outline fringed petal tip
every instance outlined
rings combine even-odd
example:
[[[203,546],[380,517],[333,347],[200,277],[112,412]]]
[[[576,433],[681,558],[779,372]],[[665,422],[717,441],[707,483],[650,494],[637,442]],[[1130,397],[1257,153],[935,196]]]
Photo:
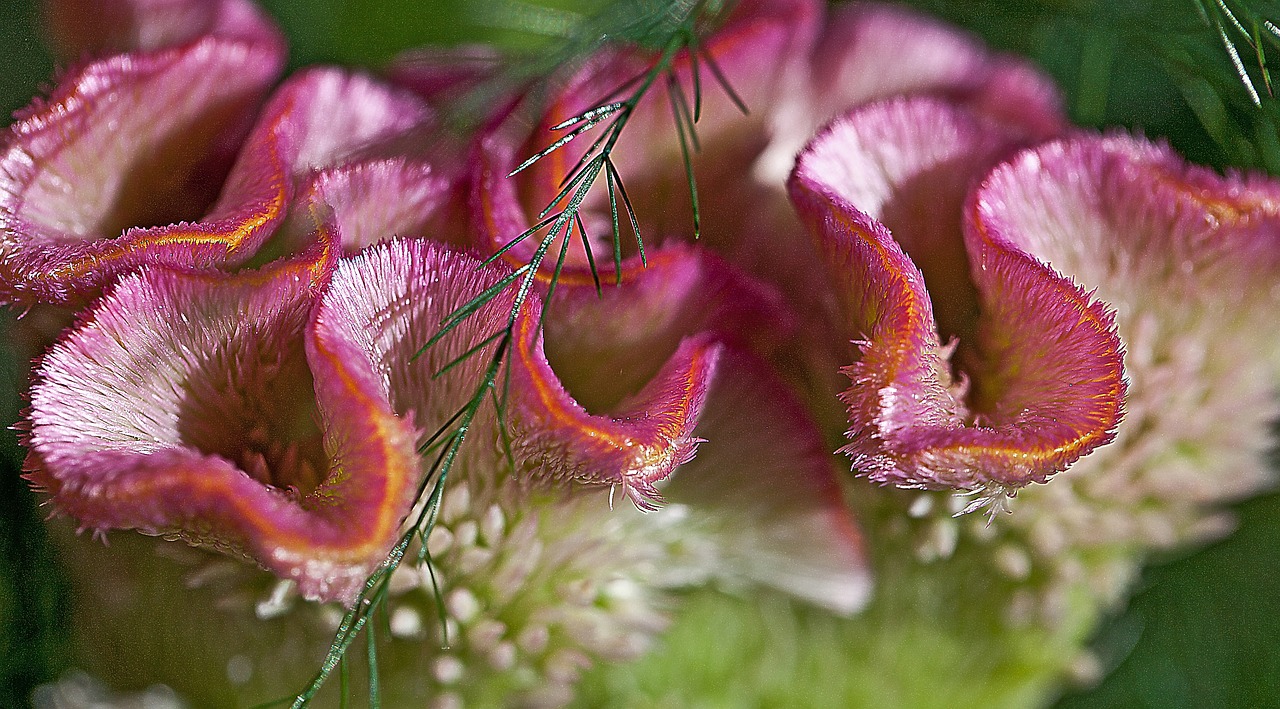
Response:
[[[517,320],[511,364],[512,426],[517,435],[513,443],[524,466],[548,478],[618,486],[640,509],[653,510],[662,502],[656,484],[694,456],[700,440],[692,434],[716,368],[722,346],[709,334],[686,338],[652,379],[641,390],[607,414],[592,415],[569,395],[545,358],[541,331],[537,326],[541,309],[533,306]]]
[[[120,280],[40,361],[31,393],[28,476],[51,495],[52,506],[91,530],[136,529],[248,557],[280,577],[294,580],[309,599],[352,601],[368,574],[382,561],[410,507],[420,473],[414,447],[419,432],[392,411],[366,358],[355,356],[309,317],[318,295],[316,270],[333,261],[298,259],[262,271],[230,276],[145,268]]]
[[[1096,283],[1120,277],[1114,272],[1118,265],[1132,269],[1132,278],[1147,283],[1174,275],[1183,296],[1196,297],[1207,294],[1204,284],[1213,284],[1213,292],[1230,301],[1240,297],[1244,290],[1266,295],[1280,265],[1280,250],[1274,235],[1280,228],[1280,182],[1261,174],[1222,173],[1188,163],[1168,146],[1118,132],[1103,135],[1078,134],[1036,147],[996,170],[981,184],[975,217],[1001,231],[1017,233],[1043,251],[1050,264]],[[1045,202],[1046,208],[1037,214],[1030,209],[1032,201]],[[1103,257],[1120,261],[1108,267]],[[1076,232],[1072,241],[1065,230]]]
[[[692,526],[709,530],[716,542],[722,573],[730,577],[770,586],[840,615],[851,615],[865,606],[872,592],[872,575],[860,531],[845,500],[834,461],[810,413],[765,362],[737,348],[725,348],[696,432],[705,439],[697,457],[679,470],[662,489],[673,505],[688,507]]]
[[[954,226],[961,214],[935,216],[912,223],[906,243],[848,200],[859,198],[860,175],[888,175],[870,208],[912,198],[911,191],[926,186],[942,194],[959,193],[984,171],[1003,140],[997,130],[961,108],[942,109],[932,101],[874,105],[847,115],[814,140],[802,154],[791,181],[791,194],[825,255],[851,337],[861,340],[856,362],[844,370],[854,384],[842,397],[850,412],[849,444],[843,449],[858,471],[876,481],[908,487],[1012,490],[1045,479],[1112,438],[1123,411],[1124,387],[1121,346],[1111,310],[1059,273],[1037,260],[1026,245],[971,221],[961,238]],[[953,297],[973,298],[978,314],[959,343],[964,355],[952,363],[954,347],[941,346],[933,303]],[[952,288],[931,288],[944,280],[923,273],[912,258],[956,249],[969,263],[969,296]],[[946,136],[942,148],[919,139],[923,135]],[[886,111],[898,118],[886,123]]]

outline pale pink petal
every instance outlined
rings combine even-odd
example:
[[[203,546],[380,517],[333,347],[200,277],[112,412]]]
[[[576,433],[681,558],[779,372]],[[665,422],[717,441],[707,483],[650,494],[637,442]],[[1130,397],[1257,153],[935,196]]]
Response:
[[[397,239],[377,244],[340,262],[316,315],[320,330],[352,354],[343,356],[362,358],[377,375],[381,393],[396,412],[411,419],[424,436],[432,435],[469,401],[483,381],[496,345],[492,343],[459,362],[463,354],[506,326],[512,302],[512,293],[503,291],[432,346],[426,347],[449,315],[508,273],[498,266],[482,267],[474,257],[448,250],[439,244],[420,239]],[[482,413],[491,416],[487,402]]]
[[[1280,407],[1275,388],[1280,379],[1280,205],[1280,183],[1269,176],[1218,172],[1188,164],[1166,146],[1132,136],[1079,134],[1023,152],[991,173],[975,192],[969,207],[971,239],[1001,239],[1016,244],[1090,288],[1115,308],[1118,330],[1125,344],[1126,412],[1114,442],[1079,462],[1063,479],[1026,503],[1036,507],[1026,522],[1044,555],[1058,554],[1064,542],[1096,546],[1116,543],[1164,548],[1222,533],[1224,518],[1205,511],[1275,486],[1274,438]]]
[[[44,17],[51,32],[55,49],[66,59],[77,60],[86,54],[96,56],[126,52],[146,52],[184,44],[207,34],[232,39],[264,41],[283,46],[283,39],[271,20],[249,0],[44,0]]]
[[[164,262],[185,265],[217,263],[235,243],[223,235],[193,233],[164,236],[130,235],[113,240],[124,228],[198,218],[209,205],[251,111],[281,67],[284,51],[276,44],[206,37],[188,45],[147,54],[119,55],[93,63],[67,75],[47,101],[33,103],[10,130],[0,157],[0,302],[74,302],[90,296],[116,274],[141,263]]]
[[[979,228],[965,238],[979,314],[970,355],[961,359],[968,380],[955,380],[935,323],[933,303],[954,295],[940,284],[937,290],[882,224],[856,207],[854,197],[885,214],[899,196],[921,186],[954,196],[991,157],[1005,139],[997,126],[943,104],[919,100],[871,106],[837,121],[805,150],[792,180],[792,194],[827,256],[829,274],[842,301],[845,335],[859,343],[858,360],[846,369],[853,385],[844,395],[850,417],[848,452],[856,470],[878,481],[907,486],[952,487],[997,493],[1044,480],[1113,437],[1124,397],[1120,346],[1110,311],[1072,282],[999,235]],[[912,250],[946,254],[954,246],[936,246],[928,240],[955,240],[955,228],[944,218],[935,229],[927,213],[906,221]]]
[[[186,212],[153,215],[138,210],[169,206],[164,198],[158,201],[149,181],[173,176],[162,169],[170,160],[189,160],[184,136],[156,134],[157,145],[119,140],[106,145],[120,153],[101,155],[101,145],[85,139],[65,145],[67,112],[55,109],[47,125],[35,124],[37,140],[17,140],[4,162],[12,175],[8,210],[0,212],[8,238],[0,265],[1,282],[10,301],[74,303],[89,298],[118,275],[146,262],[201,268],[235,265],[248,261],[296,204],[308,205],[299,193],[316,171],[349,162],[375,159],[431,119],[426,107],[409,93],[393,90],[363,75],[318,68],[293,77],[269,102],[231,170],[217,202],[212,205],[174,194],[174,208],[199,210],[191,221],[180,221]],[[187,102],[207,99],[188,95],[190,87],[215,96],[220,84],[234,85],[242,68],[226,59],[242,55],[206,39],[191,51],[204,51],[175,70],[164,67],[158,82]],[[166,122],[154,118],[155,105],[123,101],[125,86],[107,86],[97,102],[122,112],[144,136],[162,130]],[[97,142],[113,140],[101,110],[85,110],[74,129],[88,130]],[[152,60],[125,55],[93,65],[100,68],[119,61],[131,66]],[[206,80],[209,63],[227,64],[226,73]],[[133,165],[138,159],[131,150],[160,163]],[[112,240],[113,232],[123,227],[126,233]],[[17,128],[19,135],[28,130],[26,121]],[[197,163],[192,174],[202,174]]]
[[[607,411],[644,386],[689,333],[713,332],[719,340],[735,342],[761,355],[783,357],[796,329],[795,319],[785,308],[780,294],[734,269],[712,252],[677,245],[656,250],[644,267],[631,263],[620,288],[606,282],[598,294],[592,281],[581,274],[563,276],[554,300],[544,319],[544,343],[548,359],[558,378],[580,404],[593,411]]]
[[[778,588],[842,615],[861,609],[870,598],[871,575],[860,534],[835,476],[835,462],[807,410],[764,363],[735,349],[724,353],[696,433],[707,440],[700,445],[698,457],[681,468],[661,490],[673,506],[689,506],[691,526],[714,530],[719,539],[721,571]]]
[[[202,274],[150,267],[123,278],[41,361],[31,395],[29,477],[52,495],[54,507],[90,529],[131,528],[247,556],[281,577],[293,579],[307,598],[350,601],[393,543],[414,498],[420,474],[414,447],[415,430],[388,407],[378,374],[322,323],[312,326],[312,309],[334,266],[329,249],[317,248],[304,258],[240,275]]]
[[[256,260],[268,260],[299,251],[309,243],[317,214],[332,214],[342,251],[350,255],[373,244],[399,237],[430,237],[441,242],[453,241],[458,248],[466,248],[465,230],[455,224],[456,181],[441,174],[431,163],[401,158],[361,160],[319,170],[300,190],[283,225],[256,256]]]

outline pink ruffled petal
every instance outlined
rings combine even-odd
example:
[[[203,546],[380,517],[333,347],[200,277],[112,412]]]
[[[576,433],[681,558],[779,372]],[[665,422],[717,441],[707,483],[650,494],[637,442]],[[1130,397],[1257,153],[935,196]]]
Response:
[[[844,395],[850,417],[848,452],[857,470],[878,481],[906,486],[949,487],[998,493],[1048,478],[1115,435],[1124,395],[1121,347],[1109,309],[1015,244],[987,229],[972,229],[965,240],[979,312],[971,357],[964,365],[972,381],[954,383],[949,364],[950,353],[939,342],[933,303],[953,296],[941,282],[937,290],[883,225],[854,206],[856,197],[882,213],[915,189],[954,195],[1006,140],[998,128],[943,104],[915,101],[873,106],[838,120],[802,153],[791,187],[793,198],[820,241],[843,309],[848,335],[861,341],[859,360],[845,371],[855,384]],[[928,216],[909,225],[912,249],[944,254],[954,247],[928,241],[954,239],[954,228],[945,220],[935,229]]]
[[[46,102],[36,102],[11,129],[0,157],[0,302],[42,302],[71,303],[90,297],[116,274],[142,263],[157,262],[192,265],[214,262],[228,249],[223,236],[195,233],[154,236],[129,235],[111,240],[127,227],[197,218],[209,204],[247,118],[283,63],[283,49],[278,44],[207,37],[190,44],[149,54],[119,55],[96,62],[68,75]]]
[[[862,608],[871,596],[871,575],[860,534],[842,494],[826,444],[806,409],[761,361],[734,349],[722,355],[718,376],[709,393],[696,433],[704,439],[697,458],[680,469],[662,491],[672,504],[691,507],[690,525],[715,530],[721,540],[719,562],[725,572],[769,585],[845,616]]]
[[[206,35],[215,35],[223,38],[270,42],[283,47],[283,39],[271,20],[248,0],[44,0],[44,16],[58,54],[67,59],[77,60],[86,55],[98,56],[126,52],[151,51],[186,43]]]
[[[392,145],[431,120],[425,105],[408,93],[394,90],[366,77],[322,68],[293,77],[269,102],[223,187],[221,196],[198,221],[176,221],[181,214],[144,215],[123,210],[134,200],[151,209],[154,191],[139,192],[156,166],[131,166],[132,152],[107,161],[88,152],[102,147],[86,139],[63,146],[64,117],[55,110],[51,125],[43,126],[37,161],[26,139],[15,144],[5,162],[14,178],[8,194],[10,206],[0,214],[7,238],[0,262],[0,293],[12,302],[49,301],[69,304],[88,299],[121,273],[146,263],[205,268],[240,264],[251,258],[297,202],[306,205],[298,193],[318,171],[348,162],[376,159],[382,152],[394,152]],[[101,92],[100,103],[126,112],[144,134],[152,130],[154,105],[122,101],[124,86],[111,86]],[[180,67],[183,71],[206,72],[211,62],[226,63],[227,52],[213,40],[203,40],[194,47],[205,52]],[[186,97],[193,77],[172,69],[160,73],[160,85]],[[88,111],[77,119],[97,141],[109,139],[101,111]],[[165,160],[185,158],[184,150],[165,152],[169,144],[145,146]],[[240,67],[234,64],[217,80],[235,84]],[[185,209],[205,209],[205,202],[188,203],[176,194],[172,201]],[[76,170],[97,169],[96,183],[79,177]],[[101,68],[116,61],[144,63],[127,55],[93,65]],[[54,191],[71,181],[76,190],[68,195]],[[401,172],[402,186],[423,178]],[[139,224],[113,240],[107,236],[131,224]],[[111,143],[126,152],[134,142]],[[413,211],[416,206],[407,203],[401,211]],[[147,227],[158,221],[168,226]]]
[[[989,51],[974,37],[938,21],[897,6],[856,3],[833,8],[813,55],[816,119],[822,122],[848,108],[897,95],[927,93],[957,100],[985,114],[986,107],[996,112],[988,117],[1012,119],[1010,125],[1035,135],[1058,133],[1065,127],[1060,95],[1051,80],[1024,61]]]
[[[1203,339],[1225,347],[1226,331],[1248,332],[1258,351],[1251,354],[1275,361],[1276,330],[1266,321],[1280,302],[1280,251],[1280,184],[1261,175],[1221,175],[1209,169],[1190,165],[1165,146],[1123,135],[1081,136],[1047,144],[1024,153],[992,173],[977,190],[969,208],[971,240],[1002,239],[1036,255],[1054,267],[1093,287],[1117,307],[1142,349],[1132,355],[1145,362],[1160,356],[1150,350],[1151,341],[1165,342],[1174,332],[1157,335],[1153,309],[1184,333],[1205,328],[1204,312],[1224,331]],[[1265,314],[1256,326],[1246,325],[1256,313]]]
[[[423,348],[439,331],[442,322],[458,308],[505,276],[506,271],[497,266],[481,267],[475,257],[451,251],[436,243],[419,239],[398,239],[380,243],[341,261],[315,315],[320,329],[348,349],[349,357],[363,359],[379,381],[378,387],[394,411],[412,420],[423,435],[431,436],[476,393],[497,343],[492,343],[460,361],[465,352],[505,328],[512,303],[510,292],[502,292],[429,348]],[[487,403],[483,415],[491,415]]]
[[[701,182],[713,184],[742,177],[763,140],[769,107],[784,84],[794,81],[816,28],[819,5],[807,0],[774,0],[740,4],[721,29],[703,41],[696,63],[702,96],[700,109],[694,105],[694,61],[685,50],[672,59],[671,76],[662,75],[629,116],[624,137],[616,143],[612,157],[650,242],[674,235],[692,236],[693,224],[680,148],[672,115],[672,98],[688,112],[701,111],[696,130],[703,151],[696,162]],[[484,217],[478,229],[481,242],[496,250],[539,220],[538,215],[560,191],[566,174],[606,126],[601,124],[532,165],[513,180],[505,177],[519,162],[541,150],[577,126],[555,130],[551,128],[601,104],[626,99],[634,89],[629,83],[646,72],[655,55],[620,52],[601,52],[552,99],[531,135],[518,121],[487,136],[475,162],[475,211]],[[611,272],[612,237],[606,175],[601,173],[581,212],[601,274]],[[733,90],[754,113],[744,116],[714,77],[705,57],[710,56]],[[576,235],[567,258],[567,270],[587,271],[588,259]],[[532,238],[511,251],[511,261],[527,262],[538,242]],[[636,250],[624,209],[620,225],[627,256]],[[715,174],[701,172],[708,165]]]
[[[451,223],[455,185],[453,180],[440,174],[431,164],[403,158],[366,159],[317,171],[295,201],[285,222],[256,256],[255,260],[265,261],[302,250],[308,245],[315,222],[314,213],[332,213],[342,252],[352,254],[376,243],[399,237],[433,237],[442,242],[452,236],[460,249],[467,245],[465,239],[458,237],[463,231]]]
[[[686,338],[646,386],[606,415],[593,415],[583,408],[564,388],[546,360],[536,306],[518,319],[512,353],[511,372],[512,425],[520,459],[547,477],[621,486],[621,491],[641,509],[655,509],[662,499],[654,484],[668,477],[676,467],[692,459],[700,441],[692,434],[716,368],[722,346],[707,334]]]
[[[331,249],[317,248],[307,257],[261,271],[228,276],[148,268],[123,278],[43,359],[31,394],[29,478],[52,494],[54,506],[90,529],[133,528],[247,556],[281,577],[295,580],[308,598],[350,601],[393,543],[416,493],[419,470],[414,448],[416,430],[388,407],[380,376],[323,322],[312,326],[312,309],[334,266]]]
[[[677,348],[680,341],[689,333],[713,333],[722,341],[733,341],[761,355],[779,355],[797,326],[777,292],[737,271],[711,252],[674,245],[654,252],[645,268],[635,264],[625,275],[624,286],[605,285],[598,294],[589,278],[563,278],[551,307],[544,317],[544,342],[548,359],[560,381],[582,406],[594,411],[607,411],[646,384]]]

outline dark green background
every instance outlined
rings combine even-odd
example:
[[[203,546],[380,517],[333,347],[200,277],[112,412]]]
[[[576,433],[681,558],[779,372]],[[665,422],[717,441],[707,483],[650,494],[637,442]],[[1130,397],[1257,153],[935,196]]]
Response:
[[[1108,2],[1057,0],[977,0],[962,3],[922,0],[915,2],[970,28],[997,46],[1029,56],[1054,75],[1065,89],[1073,116],[1085,126],[1122,126],[1170,141],[1191,159],[1216,165],[1280,170],[1277,102],[1265,99],[1262,109],[1252,107],[1226,59],[1219,39],[1204,25],[1192,0],[1115,0]],[[1074,709],[1113,707],[1280,707],[1280,496],[1270,495],[1239,506],[1240,530],[1228,540],[1176,560],[1158,560],[1148,568],[1130,605],[1102,629],[1094,644],[1111,674],[1099,687],[1064,698],[1059,707]],[[31,688],[64,670],[65,593],[57,567],[49,557],[35,498],[16,475],[21,456],[11,431],[0,435],[0,654],[0,706],[23,706]],[[531,49],[547,38],[506,28],[482,27],[469,20],[467,0],[314,0],[306,3],[272,0],[263,3],[281,22],[290,38],[294,66],[324,61],[378,65],[399,50],[424,44],[486,39]],[[0,108],[8,112],[23,106],[53,75],[54,65],[44,49],[32,0],[0,2]],[[0,361],[0,419],[6,426],[18,419],[20,368],[7,359]],[[578,9],[601,1],[559,3]]]

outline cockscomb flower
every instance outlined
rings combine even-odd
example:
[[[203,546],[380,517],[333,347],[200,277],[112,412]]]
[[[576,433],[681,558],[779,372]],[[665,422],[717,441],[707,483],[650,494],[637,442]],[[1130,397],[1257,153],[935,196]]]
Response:
[[[906,487],[951,488],[978,493],[981,501],[1042,481],[1112,439],[1120,419],[1124,392],[1121,346],[1108,308],[1034,255],[1035,244],[1018,231],[992,229],[957,217],[968,182],[1015,141],[1001,127],[946,104],[919,99],[877,104],[832,123],[800,155],[791,183],[792,197],[817,239],[839,305],[841,338],[857,342],[856,361],[844,370],[852,384],[841,397],[849,409],[848,452],[855,470],[877,481]],[[948,320],[934,318],[935,302]],[[945,347],[940,332],[957,340]]]
[[[902,11],[871,6],[841,9],[828,18],[817,3],[786,1],[741,4],[695,56],[686,50],[674,54],[667,75],[625,111],[627,136],[599,167],[586,162],[604,160],[603,150],[589,149],[591,137],[579,137],[531,163],[519,164],[520,156],[540,150],[543,136],[580,128],[628,100],[626,86],[653,58],[634,51],[606,51],[589,61],[551,101],[535,124],[554,132],[529,132],[521,114],[479,136],[471,174],[471,215],[480,247],[518,266],[536,257],[542,235],[535,227],[569,205],[591,169],[602,187],[588,192],[576,212],[578,233],[555,237],[536,277],[542,283],[556,282],[557,299],[546,316],[548,338],[557,338],[563,321],[578,322],[581,305],[597,298],[600,283],[627,283],[633,293],[661,293],[644,282],[671,282],[681,270],[711,268],[724,283],[764,280],[751,286],[763,307],[723,299],[724,287],[707,285],[666,302],[662,310],[694,330],[715,326],[806,381],[805,389],[830,388],[823,369],[838,360],[821,334],[832,299],[813,286],[812,275],[822,267],[820,258],[806,240],[784,191],[785,172],[769,167],[781,153],[794,152],[825,116],[836,112],[831,95],[852,103],[903,90],[942,93],[1008,122],[1010,134],[1022,137],[1049,133],[1061,127],[1054,90],[1046,81],[1021,64],[990,55],[969,40]],[[671,120],[692,121],[693,103],[700,105],[696,133],[703,155],[696,163],[702,242],[718,254],[682,244],[698,221],[678,195],[688,195],[680,152],[692,136],[677,140]],[[867,54],[865,45],[887,32],[905,39],[892,50],[924,67],[918,74],[885,77],[883,85],[838,78],[847,73],[858,78],[886,56]],[[640,371],[653,372],[675,349],[676,341],[629,327],[609,330],[610,340],[641,356],[659,357]],[[582,382],[580,392],[607,407],[618,403],[619,381],[609,375]],[[439,68],[405,64],[396,75],[408,84],[436,86]],[[712,92],[709,65],[724,85],[719,89],[733,97],[691,97],[694,86]],[[1024,111],[1010,114],[993,97],[997,92],[1020,97]],[[635,220],[630,231],[618,205],[624,203]],[[974,489],[976,481],[956,479],[945,483]],[[757,113],[741,113],[735,100],[758,108]],[[597,441],[579,442],[581,450],[592,450]],[[797,112],[805,117],[802,126],[789,118]],[[624,253],[623,238],[635,237]]]
[[[504,274],[427,241],[398,241],[373,247],[333,264],[323,255],[238,275],[209,276],[152,268],[123,278],[43,360],[33,389],[30,438],[32,478],[50,492],[54,506],[92,528],[137,528],[250,557],[285,581],[274,606],[296,591],[309,598],[349,600],[393,543],[431,466],[416,449],[468,399],[486,360],[473,358],[433,376],[507,316],[504,299],[493,303],[418,359],[415,354],[443,316]],[[504,457],[501,431],[491,413],[474,423],[474,438],[452,470],[437,525],[426,544],[431,564],[402,566],[388,607],[396,638],[426,640],[389,665],[431,678],[388,690],[406,698],[444,695],[474,698],[502,690],[554,705],[568,700],[576,673],[596,661],[635,658],[663,625],[663,590],[712,581],[771,584],[842,614],[860,607],[869,591],[858,538],[816,431],[803,408],[762,364],[721,344],[698,342],[706,368],[727,371],[707,381],[705,419],[698,428],[708,450],[684,468],[667,493],[672,505],[651,516],[609,505],[607,487],[583,487],[547,468],[550,454],[529,455],[523,464]],[[263,675],[247,691],[261,698],[296,688],[307,674]],[[545,432],[527,441],[515,407],[512,446],[524,452],[547,444]],[[306,608],[290,634],[327,627],[319,608]],[[539,387],[534,375],[512,374],[512,393]],[[284,650],[277,646],[251,655],[259,669]],[[753,433],[779,443],[763,449],[742,445]],[[438,616],[433,598],[438,588],[446,615]],[[536,304],[520,321],[537,323]],[[170,680],[192,692],[191,678]],[[439,628],[453,637],[442,650]],[[781,484],[787,495],[762,494]],[[762,408],[744,413],[746,401]]]
[[[401,536],[418,524],[423,494],[437,483],[445,492],[424,540],[393,577],[386,606],[392,637],[410,642],[391,654],[389,677],[420,678],[387,685],[387,696],[443,701],[512,695],[539,706],[565,703],[580,670],[598,661],[635,658],[664,624],[670,589],[716,583],[735,587],[772,586],[843,616],[861,607],[870,592],[861,543],[818,429],[796,397],[754,353],[761,338],[741,335],[738,325],[760,319],[786,327],[775,294],[707,253],[676,247],[655,256],[648,270],[632,265],[627,287],[599,298],[566,284],[547,329],[536,298],[516,309],[511,291],[501,293],[424,350],[442,323],[472,296],[512,277],[510,270],[449,249],[470,241],[447,230],[452,185],[421,148],[430,113],[416,98],[358,75],[318,68],[291,78],[266,102],[212,206],[198,222],[135,228],[120,239],[85,240],[85,249],[116,249],[118,262],[97,252],[65,268],[25,269],[37,260],[80,256],[45,248],[38,191],[14,189],[14,302],[92,303],[37,364],[27,425],[28,477],[85,531],[139,530],[251,561],[279,579],[271,591],[227,619],[227,646],[207,653],[193,642],[190,662],[223,664],[242,695],[266,699],[304,685],[310,664],[291,660],[292,674],[262,671],[304,649],[321,659],[333,608],[293,600],[352,602]],[[475,393],[487,362],[499,345],[507,350],[499,411],[479,411],[445,481],[424,450]],[[176,41],[169,30],[147,26],[106,42],[109,50]],[[281,616],[289,628],[242,654],[236,633]],[[179,671],[164,677],[187,693],[221,703],[230,692]],[[133,180],[130,162],[102,162],[117,184]],[[611,504],[615,489],[652,515]],[[602,339],[598,333],[619,322],[640,323]],[[127,618],[117,595],[104,612]],[[240,570],[232,575],[253,588],[263,583]],[[407,234],[439,237],[440,242],[392,238]],[[165,612],[136,609],[153,622]],[[110,56],[128,65],[136,51]],[[105,104],[125,103],[108,89]],[[492,338],[510,324],[510,340]]]
[[[1064,676],[1096,677],[1098,665],[1079,649],[1102,610],[1122,597],[1146,552],[1214,537],[1230,527],[1229,517],[1215,506],[1256,492],[1271,482],[1266,455],[1276,414],[1276,333],[1267,324],[1280,296],[1275,181],[1257,176],[1220,175],[1185,163],[1167,148],[1127,136],[1077,134],[1022,149],[1006,127],[962,106],[918,96],[855,108],[822,131],[801,153],[791,182],[792,194],[830,268],[814,281],[843,298],[835,338],[852,338],[848,404],[856,470],[891,480],[901,471],[992,474],[999,485],[1018,485],[1039,465],[1036,435],[1096,435],[1097,447],[1044,482],[1019,488],[1011,513],[989,519],[956,517],[971,501],[942,493],[863,487],[851,501],[861,510],[876,559],[878,591],[865,617],[826,622],[798,614],[808,633],[831,633],[835,640],[796,662],[798,681],[817,681],[804,664],[836,651],[853,678],[835,703],[875,705],[866,698],[901,692],[902,704],[927,703],[941,691],[953,704],[1025,706],[1052,698]],[[1026,451],[1012,466],[972,448],[950,445],[959,439],[996,440],[1006,436]],[[717,658],[734,667],[764,666],[769,656],[758,648]],[[920,664],[954,667],[960,679],[918,680]],[[653,677],[691,659],[683,656],[652,660]],[[968,424],[953,418],[967,407],[980,413]],[[927,328],[901,325],[935,313]],[[964,388],[954,383],[955,371],[969,373]],[[940,345],[938,331],[956,339],[948,348]],[[709,617],[729,615],[710,603]],[[1038,394],[1011,406],[1028,389]],[[892,377],[920,376],[912,385]],[[1123,392],[1125,417],[1116,421]]]
[[[0,300],[22,306],[46,302],[74,307],[85,304],[119,276],[147,263],[199,268],[229,268],[245,263],[280,225],[315,171],[386,155],[384,145],[431,122],[431,113],[414,96],[337,69],[310,70],[281,85],[253,123],[257,106],[281,69],[285,50],[276,30],[253,6],[239,0],[210,3],[167,3],[163,9],[130,2],[108,2],[82,14],[60,4],[51,4],[57,30],[60,17],[85,19],[102,12],[124,24],[113,24],[119,33],[85,49],[110,53],[62,76],[48,100],[34,103],[8,131],[0,171]],[[88,42],[73,32],[65,41]]]
[[[82,653],[87,669],[111,678],[163,680],[202,705],[273,699],[305,687],[348,608],[370,608],[367,682],[386,704],[561,706],[585,687],[587,704],[684,703],[686,675],[717,676],[702,690],[752,701],[755,674],[817,686],[833,706],[933,703],[1026,706],[1048,697],[1072,666],[1099,610],[1121,594],[1142,554],[1222,529],[1212,505],[1262,486],[1267,422],[1275,418],[1276,338],[1264,319],[1278,301],[1274,182],[1200,171],[1141,139],[1071,133],[1060,114],[1054,88],[1037,73],[937,24],[895,8],[773,0],[739,3],[718,30],[677,52],[633,110],[601,179],[535,270],[538,238],[511,243],[547,216],[591,138],[582,137],[505,179],[544,140],[504,104],[477,137],[463,177],[436,159],[433,107],[485,73],[402,66],[394,75],[422,95],[335,69],[308,70],[283,84],[253,121],[248,107],[189,159],[206,192],[138,218],[128,206],[155,172],[97,133],[98,121],[138,124],[147,97],[185,96],[198,123],[206,110],[177,71],[150,85],[124,70],[84,108],[87,132],[57,122],[76,113],[70,99],[20,120],[0,165],[13,178],[0,198],[5,302],[90,305],[38,363],[27,416],[28,473],[62,515],[113,540],[112,548],[66,540],[85,645],[158,632],[126,656]],[[76,11],[51,13],[69,51],[87,53],[94,67],[131,67],[227,37],[280,54],[278,37],[246,3],[114,2],[82,9],[84,18],[133,18],[106,37],[73,30]],[[655,60],[644,50],[602,50],[531,124],[577,128]],[[693,244],[684,160],[696,114],[699,244]],[[370,595],[366,585],[400,539],[411,540],[398,569]],[[95,151],[108,178],[53,190]],[[88,195],[80,229],[55,221],[81,189]],[[627,203],[620,229],[646,246],[613,250],[616,200]],[[1012,515],[957,515],[1017,494]],[[92,94],[74,71],[50,100]],[[111,530],[178,537],[193,547]],[[446,469],[439,455],[463,440]]]

